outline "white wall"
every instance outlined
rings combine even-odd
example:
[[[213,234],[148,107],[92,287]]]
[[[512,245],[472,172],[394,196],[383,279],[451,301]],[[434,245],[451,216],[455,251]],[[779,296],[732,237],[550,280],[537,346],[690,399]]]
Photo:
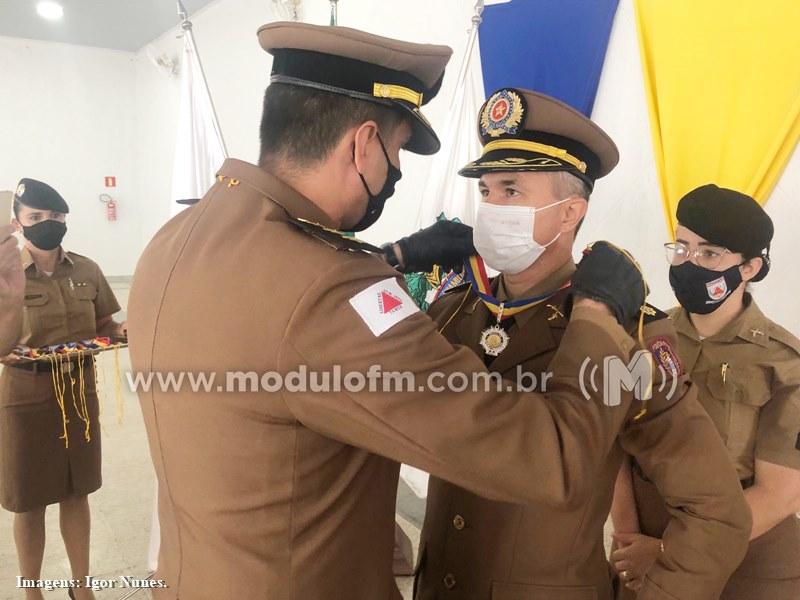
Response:
[[[141,249],[141,230],[131,149],[134,143],[134,56],[128,53],[69,45],[0,37],[0,182],[0,189],[14,190],[19,178],[29,177],[42,180],[54,186],[71,206],[65,247],[95,259],[108,275],[130,274]],[[109,191],[119,202],[117,223],[109,223],[97,195]],[[111,190],[104,189],[104,177],[108,175],[116,176],[118,188]]]

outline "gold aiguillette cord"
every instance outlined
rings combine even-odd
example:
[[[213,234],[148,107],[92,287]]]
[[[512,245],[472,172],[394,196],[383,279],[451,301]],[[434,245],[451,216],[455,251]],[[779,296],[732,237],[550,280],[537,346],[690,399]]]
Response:
[[[50,362],[54,393],[62,415],[63,435],[58,439],[63,439],[65,443],[65,448],[69,448],[69,440],[65,407],[65,399],[64,395],[65,387],[63,383],[63,375],[60,368],[60,356],[52,354],[47,356],[49,362]],[[61,383],[59,380],[59,375],[61,378]]]

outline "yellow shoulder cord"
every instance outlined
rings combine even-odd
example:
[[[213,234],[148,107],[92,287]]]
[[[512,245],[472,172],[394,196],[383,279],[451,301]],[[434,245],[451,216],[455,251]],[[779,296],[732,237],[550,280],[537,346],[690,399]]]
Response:
[[[87,442],[91,442],[91,419],[88,408],[88,405],[85,392],[85,384],[84,361],[85,357],[83,351],[79,351],[78,356],[79,386],[79,390],[80,404],[84,418],[85,428],[84,437]]]
[[[98,402],[98,422],[100,427],[100,431],[105,435],[107,432],[104,426],[102,417],[103,413],[103,406],[105,397],[105,393],[101,387],[101,378],[104,382],[104,376],[101,377],[98,367],[96,357],[93,353],[90,356],[92,360],[92,368],[94,373],[95,387],[95,391]]]
[[[61,411],[62,417],[63,433],[59,439],[63,439],[65,443],[65,448],[69,448],[69,440],[65,407],[64,394],[64,390],[59,384],[59,379],[60,365],[58,359],[58,355],[51,354],[46,355],[51,367],[51,374],[54,390],[55,397]]]
[[[91,442],[90,422],[90,418],[84,392],[83,365],[83,354],[81,350],[75,353],[70,356],[77,356],[77,368],[79,373],[78,380],[78,397],[76,400],[75,391],[75,379],[72,374],[72,369],[69,370],[70,386],[73,406],[78,417],[84,424],[84,437],[87,442]],[[71,359],[69,355],[66,358],[68,365]]]
[[[444,330],[461,310],[469,297],[472,289],[472,285],[471,283],[468,289],[467,289],[461,302],[457,308],[448,319],[445,323],[437,332],[441,334]]]
[[[98,412],[101,418],[103,414],[104,402],[106,398],[104,389],[105,377],[102,372],[98,367],[96,357],[92,354],[95,382],[95,388],[98,399]],[[102,418],[101,420],[101,428],[102,426]]]

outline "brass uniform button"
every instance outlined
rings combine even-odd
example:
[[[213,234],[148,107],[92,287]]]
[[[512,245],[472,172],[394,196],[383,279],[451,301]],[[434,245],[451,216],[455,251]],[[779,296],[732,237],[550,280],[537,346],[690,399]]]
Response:
[[[465,522],[464,518],[460,515],[456,515],[453,520],[453,525],[455,529],[460,531],[464,529],[465,525]]]
[[[454,589],[456,585],[456,581],[455,576],[451,573],[447,573],[443,580],[444,585],[446,589],[450,590]]]

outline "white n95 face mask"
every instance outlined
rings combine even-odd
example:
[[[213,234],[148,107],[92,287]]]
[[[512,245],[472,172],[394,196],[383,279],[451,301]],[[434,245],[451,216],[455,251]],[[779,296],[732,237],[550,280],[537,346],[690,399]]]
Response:
[[[475,248],[488,266],[503,273],[516,274],[531,266],[545,251],[547,247],[554,243],[560,236],[560,231],[551,241],[544,245],[537,242],[534,238],[535,213],[566,202],[568,198],[538,209],[531,207],[510,205],[500,205],[483,202],[479,205],[475,226],[473,232],[473,240]]]

